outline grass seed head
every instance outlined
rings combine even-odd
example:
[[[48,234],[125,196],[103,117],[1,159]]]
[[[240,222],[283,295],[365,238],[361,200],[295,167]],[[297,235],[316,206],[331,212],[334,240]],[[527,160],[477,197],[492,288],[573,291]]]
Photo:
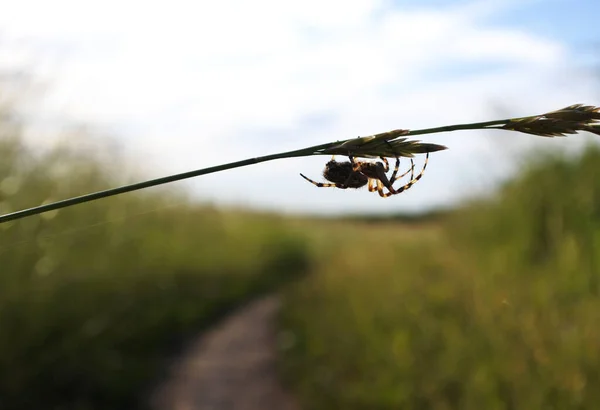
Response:
[[[580,104],[575,104],[559,110],[536,116],[512,119],[501,128],[545,137],[556,137],[565,136],[569,134],[575,134],[581,131],[587,131],[598,134],[597,124],[600,120],[600,107],[588,106]]]
[[[447,147],[441,145],[429,143],[421,143],[420,141],[410,140],[403,136],[409,134],[409,130],[398,129],[391,131],[363,137],[347,140],[323,150],[321,153],[326,154],[371,158],[380,157],[412,157],[417,154],[439,151],[447,149]]]
[[[588,123],[591,122],[596,122],[600,120],[600,108],[592,106],[586,106],[582,104],[575,104],[568,107],[545,114],[543,115],[548,118],[552,118],[569,121],[582,122]]]
[[[587,126],[584,130],[597,135],[600,135],[600,124],[594,124]]]

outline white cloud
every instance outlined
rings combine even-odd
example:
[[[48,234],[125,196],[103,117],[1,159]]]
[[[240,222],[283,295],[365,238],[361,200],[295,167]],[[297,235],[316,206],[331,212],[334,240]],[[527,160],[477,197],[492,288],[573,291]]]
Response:
[[[515,111],[510,114],[533,113],[577,102],[589,102],[592,92],[582,80],[564,81],[565,64],[569,52],[566,46],[513,28],[487,27],[486,19],[509,2],[479,2],[442,9],[394,8],[388,3],[370,0],[281,2],[275,0],[203,2],[179,1],[161,2],[97,2],[25,0],[13,3],[0,14],[0,31],[12,38],[26,38],[50,50],[63,51],[53,92],[47,97],[46,112],[120,129],[132,150],[146,156],[154,177],[166,172],[177,172],[244,158],[403,127],[417,128],[494,118],[493,103],[507,104]],[[314,158],[274,162],[187,182],[210,198],[297,210],[405,209],[454,200],[480,184],[478,159],[490,152],[490,138],[464,134],[435,136],[426,139],[451,146],[452,150],[434,155],[424,180],[400,198],[381,201],[376,195],[318,190],[297,177],[298,171],[318,176],[326,159]],[[444,76],[445,67],[459,66],[474,73],[456,78]],[[331,118],[321,129],[308,126],[304,120],[313,115]],[[486,164],[500,166],[506,158],[486,158]],[[269,130],[280,131],[285,137],[265,137]],[[481,67],[492,65],[500,67],[489,71]]]

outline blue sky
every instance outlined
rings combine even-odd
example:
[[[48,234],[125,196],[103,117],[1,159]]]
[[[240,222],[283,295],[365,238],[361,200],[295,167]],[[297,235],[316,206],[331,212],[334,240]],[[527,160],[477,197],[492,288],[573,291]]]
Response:
[[[150,178],[262,155],[399,128],[419,128],[540,113],[575,103],[599,104],[600,94],[593,69],[600,46],[600,31],[593,20],[600,14],[600,3],[595,1],[539,0],[511,0],[463,1],[309,0],[298,2],[224,0],[219,2],[110,0],[101,2],[21,0],[4,6],[0,19],[0,66],[29,67],[51,85],[33,114],[45,124],[30,135],[36,145],[52,142],[61,122],[82,122],[110,134],[128,150],[132,168],[139,168]],[[560,140],[506,133],[463,132],[431,136],[425,140],[450,146],[449,150],[433,155],[425,177],[407,193],[384,200],[366,191],[319,190],[298,177],[300,172],[318,180],[327,158],[320,157],[271,162],[179,183],[198,196],[214,203],[302,213],[388,212],[421,210],[451,204],[492,189],[501,180],[517,172],[527,149],[542,147],[578,150],[592,136],[577,136]],[[73,138],[72,144],[85,143]]]

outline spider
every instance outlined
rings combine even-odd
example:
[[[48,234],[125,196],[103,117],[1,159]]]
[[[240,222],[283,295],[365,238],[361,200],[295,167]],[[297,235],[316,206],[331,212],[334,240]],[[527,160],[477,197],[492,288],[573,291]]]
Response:
[[[302,174],[300,174],[304,179],[318,187],[336,187],[341,189],[354,188],[360,188],[367,185],[369,192],[377,191],[381,197],[388,197],[405,191],[414,185],[422,176],[427,166],[429,154],[427,152],[424,165],[420,173],[414,178],[414,163],[411,157],[411,168],[403,174],[397,177],[400,161],[399,157],[396,157],[396,162],[394,171],[389,179],[386,174],[389,170],[389,163],[385,157],[380,157],[382,162],[357,161],[353,156],[349,156],[350,161],[339,162],[335,161],[334,157],[327,163],[323,173],[323,177],[332,183],[321,183],[312,180]],[[410,171],[412,179],[405,185],[396,190],[393,187],[394,182],[406,176]],[[384,192],[383,187],[388,188],[388,192]]]

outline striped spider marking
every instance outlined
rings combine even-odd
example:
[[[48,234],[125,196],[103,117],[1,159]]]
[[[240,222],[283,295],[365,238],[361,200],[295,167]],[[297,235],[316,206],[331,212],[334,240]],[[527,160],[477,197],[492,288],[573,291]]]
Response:
[[[394,170],[390,178],[386,177],[389,170],[389,163],[385,157],[380,157],[381,162],[359,161],[353,156],[349,157],[350,161],[335,162],[334,157],[327,163],[323,172],[323,177],[330,183],[317,182],[300,173],[304,179],[318,187],[335,187],[341,189],[353,188],[357,189],[367,185],[369,192],[377,191],[381,197],[385,198],[405,191],[414,185],[422,177],[427,166],[429,153],[427,153],[424,165],[420,173],[414,178],[414,162],[411,157],[411,168],[403,174],[397,177],[401,160],[397,156]],[[411,178],[409,182],[403,186],[397,189],[393,188],[393,184],[411,172]],[[384,187],[389,191],[384,193]]]

